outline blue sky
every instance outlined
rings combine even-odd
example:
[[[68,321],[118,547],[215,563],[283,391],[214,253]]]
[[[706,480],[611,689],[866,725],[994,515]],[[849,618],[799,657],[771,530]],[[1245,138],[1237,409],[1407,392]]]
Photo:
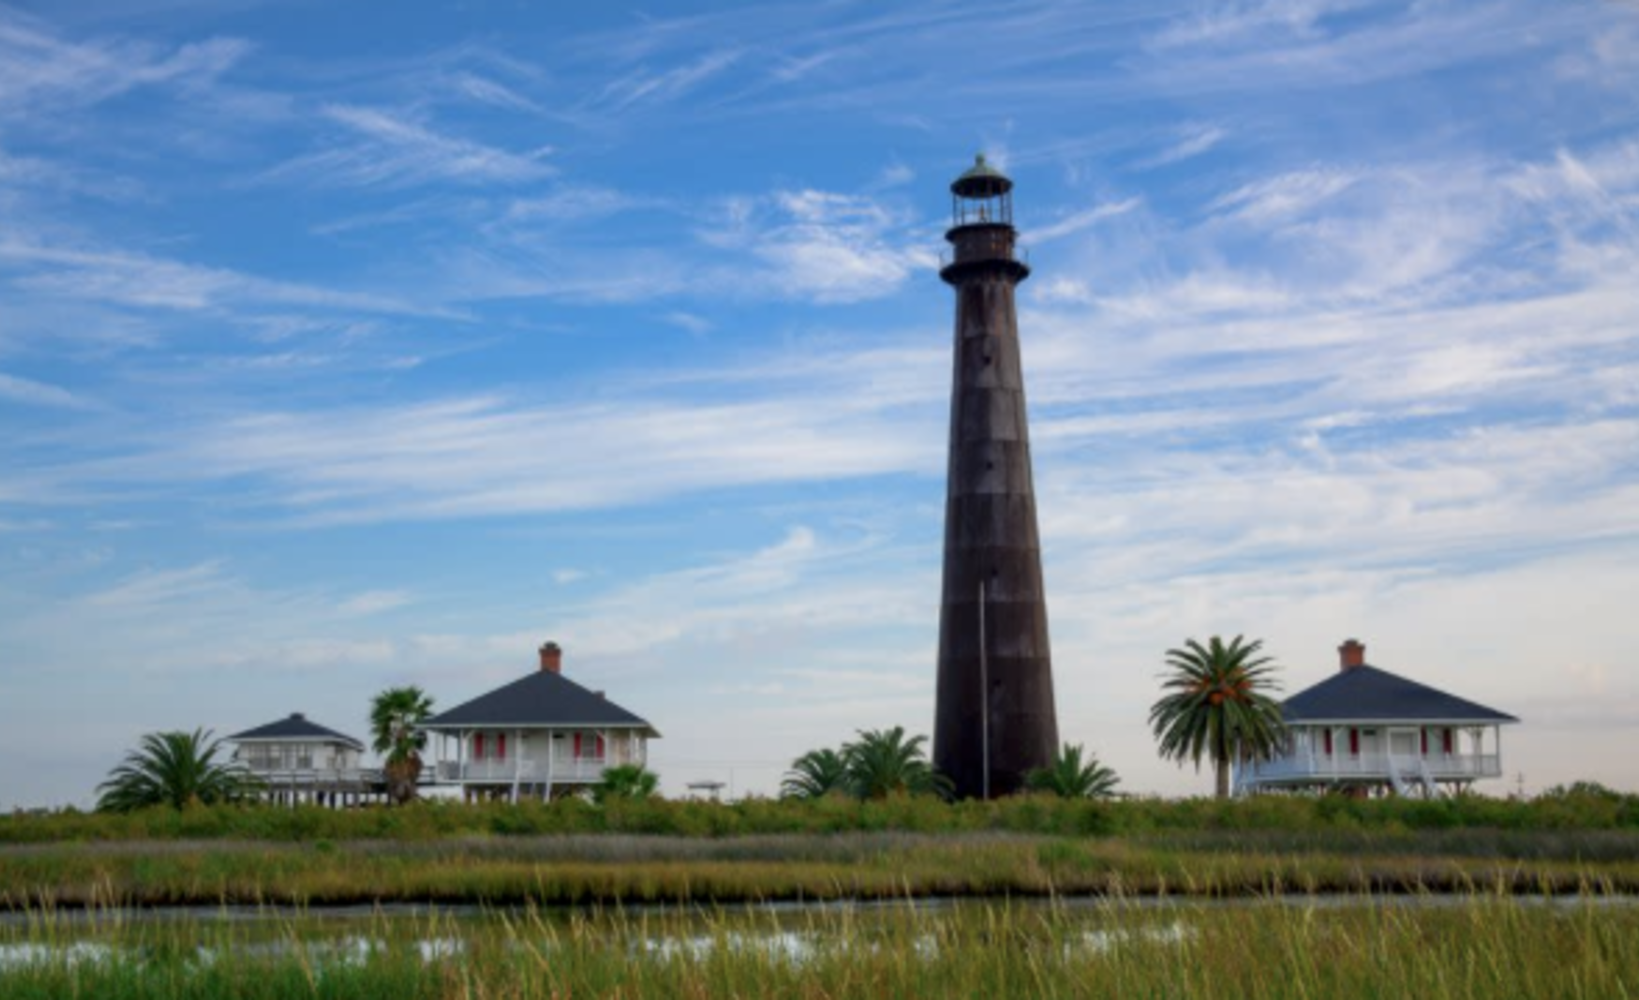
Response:
[[[931,728],[952,299],[935,275],[951,179],[982,148],[1015,177],[1017,217],[1036,272],[1019,297],[1062,733],[1101,755],[1135,792],[1201,793],[1209,778],[1157,761],[1144,721],[1164,650],[1191,635],[1262,636],[1295,691],[1335,670],[1337,642],[1358,635],[1374,663],[1525,717],[1505,738],[1510,790],[1587,777],[1639,788],[1639,766],[1608,751],[1639,729],[1639,678],[1630,666],[1639,559],[1639,3],[1509,0],[704,5],[354,4],[90,0],[0,6],[0,754],[0,805],[80,802],[141,732],[201,725],[232,733],[293,711],[362,734],[369,695],[389,684],[418,682],[449,706],[532,668],[539,641],[560,640],[568,673],[657,723],[653,760],[669,791],[706,776],[769,793],[790,757],[879,725]]]

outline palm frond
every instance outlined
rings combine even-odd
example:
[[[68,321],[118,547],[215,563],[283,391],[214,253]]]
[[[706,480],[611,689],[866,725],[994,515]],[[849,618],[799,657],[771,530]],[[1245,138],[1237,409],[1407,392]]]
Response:
[[[194,732],[170,731],[146,734],[98,788],[98,810],[120,812],[165,805],[180,809],[192,803],[209,804],[235,801],[252,795],[260,786],[244,766],[236,762],[218,763],[216,759],[222,741],[212,740],[210,731],[197,728]]]
[[[1192,763],[1199,769],[1204,758],[1220,769],[1239,757],[1269,757],[1285,737],[1286,727],[1279,705],[1269,694],[1279,688],[1274,676],[1278,668],[1272,657],[1261,655],[1262,640],[1246,641],[1241,634],[1226,643],[1217,635],[1204,644],[1189,638],[1179,647],[1167,650],[1164,659],[1168,671],[1162,678],[1163,696],[1152,705],[1148,718],[1162,758]]]

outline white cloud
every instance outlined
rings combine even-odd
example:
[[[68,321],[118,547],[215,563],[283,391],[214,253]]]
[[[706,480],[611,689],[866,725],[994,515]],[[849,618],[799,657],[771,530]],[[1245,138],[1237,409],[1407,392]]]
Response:
[[[367,616],[398,608],[412,602],[413,598],[408,592],[400,590],[373,590],[358,594],[341,602],[337,608],[339,613],[346,616]]]
[[[651,71],[645,68],[636,69],[606,84],[590,103],[594,108],[618,114],[642,105],[669,103],[687,94],[734,64],[740,56],[737,52],[725,50],[707,53],[695,61],[662,71]]]
[[[1552,45],[1579,44],[1610,26],[1612,18],[1607,4],[1573,3],[1544,8],[1539,4],[1508,0],[1482,5],[1366,0],[1262,0],[1258,3],[1217,5],[1206,12],[1176,19],[1149,39],[1150,62],[1139,70],[1136,82],[1156,94],[1192,94],[1254,91],[1271,92],[1361,85],[1427,73],[1447,67],[1520,55]],[[1357,7],[1378,7],[1374,17],[1331,17]]]
[[[1305,216],[1322,203],[1348,189],[1360,180],[1359,174],[1337,169],[1323,168],[1286,173],[1247,184],[1217,198],[1208,207],[1209,211],[1224,213],[1234,219],[1255,226],[1267,226]]]
[[[83,601],[88,607],[109,608],[146,613],[158,606],[172,605],[213,592],[227,584],[218,562],[206,562],[182,569],[146,571],[135,574],[108,588],[89,595]]]
[[[542,109],[536,102],[499,82],[470,72],[457,72],[447,80],[452,89],[468,99],[502,109],[539,113]]]
[[[23,275],[13,280],[22,287],[66,298],[102,300],[123,305],[192,311],[245,303],[269,303],[393,314],[455,315],[449,310],[434,306],[423,307],[387,296],[336,290],[263,278],[226,269],[197,265],[150,255],[95,248],[61,247],[14,237],[0,237],[0,263],[10,261],[26,269]]]
[[[931,269],[937,262],[932,252],[919,246],[901,243],[903,221],[874,199],[811,189],[779,192],[766,202],[730,202],[726,228],[701,234],[713,245],[726,248],[746,248],[764,264],[762,269],[734,280],[735,284],[822,303],[856,302],[881,297],[901,286],[915,269]]]
[[[70,409],[88,409],[93,405],[87,400],[58,386],[0,372],[0,399],[31,405]]]
[[[0,12],[0,117],[34,117],[58,107],[92,105],[141,87],[174,84],[196,87],[207,85],[240,61],[251,48],[243,39],[216,38],[168,49],[142,43],[114,39],[77,43],[60,40],[45,24],[8,9]]]
[[[608,188],[564,186],[547,195],[515,200],[508,205],[504,217],[507,222],[538,222],[558,223],[596,219],[646,206],[648,201]]]
[[[1131,212],[1141,204],[1137,197],[1116,202],[1099,204],[1079,212],[1072,213],[1048,225],[1033,227],[1023,238],[1031,245],[1039,245],[1080,232],[1104,220]]]
[[[1223,128],[1215,125],[1195,124],[1180,129],[1178,137],[1170,145],[1150,156],[1142,159],[1135,165],[1142,169],[1147,169],[1170,165],[1199,156],[1217,147],[1230,134]]]
[[[421,406],[249,414],[204,428],[190,442],[115,463],[90,463],[78,471],[92,482],[167,482],[251,475],[282,484],[280,507],[308,518],[339,521],[451,517],[524,511],[562,511],[633,504],[729,484],[784,483],[867,476],[927,465],[911,436],[876,412],[807,398],[685,406],[642,400],[628,404],[518,405],[491,398],[456,400]]]
[[[333,184],[407,186],[443,180],[463,184],[511,184],[548,177],[556,171],[543,160],[553,151],[546,146],[520,154],[438,132],[420,121],[377,108],[340,104],[322,107],[321,114],[364,141],[339,146],[289,160],[259,175],[264,181],[298,177],[319,184]]]
[[[1368,5],[1372,0],[1252,0],[1252,2],[1233,2],[1213,4],[1203,11],[1189,13],[1171,19],[1165,28],[1151,37],[1150,44],[1158,48],[1189,47],[1247,42],[1267,44],[1272,33],[1286,33],[1298,37],[1315,37],[1316,23],[1324,16]]]
[[[678,327],[694,335],[702,335],[714,329],[714,324],[705,318],[685,311],[676,310],[666,314],[663,318],[667,323]]]

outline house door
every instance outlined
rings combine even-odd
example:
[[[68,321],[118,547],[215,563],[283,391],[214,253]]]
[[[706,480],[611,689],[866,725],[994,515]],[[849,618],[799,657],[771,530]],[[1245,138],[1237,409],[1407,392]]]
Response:
[[[1398,758],[1409,758],[1417,755],[1416,733],[1411,731],[1396,730],[1390,732],[1389,737],[1390,744],[1389,751],[1392,756]]]

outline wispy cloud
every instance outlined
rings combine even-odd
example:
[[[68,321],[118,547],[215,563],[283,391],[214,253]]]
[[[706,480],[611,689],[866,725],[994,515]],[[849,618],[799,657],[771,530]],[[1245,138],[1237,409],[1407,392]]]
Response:
[[[1261,226],[1306,215],[1322,202],[1348,189],[1360,179],[1358,173],[1332,168],[1290,172],[1242,186],[1217,198],[1208,206],[1208,210],[1223,213],[1239,221]]]
[[[413,598],[408,592],[401,590],[373,590],[358,594],[345,600],[338,605],[337,611],[344,616],[369,616],[401,607],[412,602]]]
[[[808,400],[758,400],[742,404],[682,405],[640,400],[627,405],[535,406],[481,398],[378,410],[256,414],[229,421],[178,450],[163,449],[140,459],[90,464],[80,471],[94,481],[168,481],[250,475],[280,483],[287,516],[335,522],[444,518],[526,511],[565,511],[632,504],[730,484],[782,483],[869,476],[927,464],[911,438],[876,413],[847,407],[816,407]]]
[[[1609,23],[1609,12],[1592,3],[1564,4],[1547,10],[1535,4],[1509,0],[1478,6],[1374,0],[1267,0],[1248,4],[1222,5],[1207,12],[1185,14],[1150,38],[1151,63],[1141,75],[1142,83],[1164,93],[1197,93],[1209,89],[1258,91],[1354,85],[1409,76],[1489,58],[1541,49],[1552,42],[1563,43],[1587,37]],[[1374,8],[1373,17],[1337,16]]]
[[[739,53],[731,50],[709,52],[690,63],[659,71],[642,68],[634,69],[608,83],[591,99],[590,106],[595,109],[616,114],[627,112],[641,105],[664,104],[680,98],[733,65],[739,57]]]
[[[499,82],[470,72],[457,72],[449,77],[449,84],[454,91],[471,100],[502,109],[539,113],[542,109],[536,102]]]
[[[1048,225],[1032,227],[1025,238],[1032,245],[1043,244],[1081,232],[1106,219],[1128,213],[1140,205],[1139,198],[1130,198],[1117,202],[1100,204],[1078,212],[1074,212]]]
[[[904,221],[879,202],[867,197],[814,190],[780,191],[767,200],[730,202],[725,226],[701,235],[716,247],[745,248],[763,264],[745,277],[743,287],[761,287],[778,295],[805,298],[824,303],[861,301],[882,296],[899,287],[916,268],[931,268],[936,262],[931,250],[905,240]]]
[[[1268,46],[1271,32],[1282,32],[1299,37],[1312,37],[1316,35],[1317,22],[1323,17],[1370,5],[1375,0],[1251,0],[1213,5],[1208,9],[1188,12],[1172,18],[1166,26],[1150,38],[1150,45],[1164,48],[1247,42]]]
[[[635,196],[610,188],[575,186],[562,186],[544,195],[514,200],[507,207],[502,221],[511,223],[536,221],[548,223],[557,223],[595,219],[652,205],[654,200]]]
[[[289,160],[259,175],[262,181],[300,179],[319,184],[410,186],[435,181],[449,181],[464,184],[512,184],[548,177],[555,171],[544,159],[552,152],[549,146],[517,153],[439,132],[411,117],[377,108],[340,104],[322,107],[321,114],[360,140]]]
[[[1194,124],[1180,129],[1178,137],[1168,146],[1153,154],[1138,161],[1135,165],[1141,169],[1147,169],[1170,165],[1191,159],[1217,147],[1229,134],[1226,130],[1216,125],[1204,124]]]
[[[107,588],[86,596],[83,603],[95,608],[115,608],[127,611],[151,611],[156,607],[185,601],[215,590],[225,583],[221,563],[212,561],[174,570],[145,571],[133,575]]]
[[[678,310],[667,313],[663,318],[667,323],[680,328],[692,334],[699,335],[709,332],[713,327],[713,323],[703,317],[683,311]]]
[[[337,290],[259,277],[227,269],[197,265],[149,255],[114,250],[69,248],[0,237],[0,266],[8,262],[24,271],[12,281],[31,290],[134,306],[193,311],[246,302],[312,306],[370,313],[456,316],[453,311],[437,306],[422,306],[387,296]]]
[[[67,409],[88,409],[94,407],[91,402],[61,387],[38,381],[0,372],[0,399],[28,405]]]
[[[171,84],[198,86],[208,84],[239,62],[251,50],[248,43],[240,39],[217,38],[170,48],[126,40],[71,42],[62,39],[43,23],[8,8],[0,10],[0,119],[35,116],[54,108],[93,105],[141,87]]]

